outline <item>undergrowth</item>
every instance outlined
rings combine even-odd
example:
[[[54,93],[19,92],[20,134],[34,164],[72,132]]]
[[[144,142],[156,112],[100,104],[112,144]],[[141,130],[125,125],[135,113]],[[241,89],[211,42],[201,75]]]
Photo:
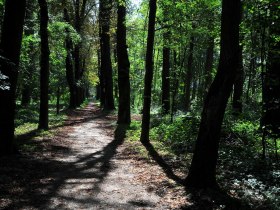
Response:
[[[253,117],[249,120],[244,117],[235,118],[227,114],[222,128],[217,171],[217,179],[220,185],[224,189],[233,197],[237,198],[247,203],[254,209],[268,209],[275,210],[280,209],[280,175],[279,164],[276,153],[274,139],[268,137],[266,140],[266,159],[262,159],[262,132],[260,128],[258,119],[253,119]],[[192,116],[177,116],[171,124],[169,118],[154,116],[151,121],[150,140],[153,145],[160,155],[164,157],[173,157],[185,163],[181,164],[185,166],[190,166],[191,157],[194,150],[194,146],[199,126],[199,118]],[[141,121],[133,121],[127,133],[128,140],[132,142],[139,142],[141,131]],[[138,151],[143,157],[150,158],[142,145],[137,145],[134,149]],[[279,147],[279,138],[276,143]]]
[[[44,137],[52,137],[54,134],[52,129],[63,125],[67,117],[65,113],[62,111],[58,116],[56,113],[55,104],[50,104],[49,107],[49,130],[47,131],[42,130],[38,130],[39,110],[39,104],[31,104],[27,107],[24,107],[17,105],[18,106],[15,119],[15,129],[16,143],[17,147],[19,147],[23,150],[33,151],[37,148],[35,144],[31,144],[27,141],[29,141],[33,139]]]

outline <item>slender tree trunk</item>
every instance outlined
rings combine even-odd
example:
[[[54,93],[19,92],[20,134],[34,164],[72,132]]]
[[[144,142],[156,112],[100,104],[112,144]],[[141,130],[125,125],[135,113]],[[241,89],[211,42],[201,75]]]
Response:
[[[256,71],[256,58],[253,54],[252,52],[250,60],[249,68],[248,83],[246,93],[246,101],[249,101],[250,93],[250,88],[251,90],[252,95],[253,95],[255,91],[254,90],[254,83],[253,81],[255,77]]]
[[[163,58],[162,77],[162,104],[163,114],[166,114],[170,113],[170,48],[168,47],[164,47],[163,50]]]
[[[186,81],[185,84],[185,103],[186,109],[188,112],[190,108],[191,98],[191,84],[193,76],[193,60],[194,42],[194,37],[192,34],[191,38],[189,51],[187,67]]]
[[[221,47],[220,60],[217,74],[209,90],[204,104],[200,126],[195,148],[194,154],[188,176],[186,180],[186,185],[190,187],[201,188],[214,188],[218,187],[216,180],[216,168],[218,155],[219,143],[221,127],[227,102],[231,92],[235,77],[238,64],[239,44],[239,28],[241,12],[241,4],[240,0],[232,1],[224,0],[222,1],[221,36]]]
[[[23,81],[21,93],[21,105],[25,107],[29,105],[31,101],[33,77],[35,69],[36,69],[35,64],[35,58],[37,54],[37,51],[34,52],[34,47],[35,47],[33,42],[30,42],[28,47],[28,51],[27,53],[30,58],[31,63],[27,65],[27,72],[24,72],[23,74],[26,80],[24,81]],[[29,8],[26,10],[25,21],[25,26],[24,32],[25,36],[30,36],[34,34],[34,29],[35,25],[33,16],[35,9],[35,5],[33,0],[27,0],[26,4],[26,8]]]
[[[84,67],[82,62],[84,59],[82,56],[81,52],[82,46],[82,41],[76,44],[75,45],[73,51],[71,45],[71,57],[72,67],[69,66],[70,61],[68,57],[68,61],[69,60],[67,65],[68,65],[69,70],[68,71],[69,75],[73,72],[74,85],[71,85],[70,92],[70,108],[74,108],[81,105],[83,102],[85,98],[84,94],[85,90],[84,84],[82,84],[82,79],[84,72],[85,67]],[[82,29],[86,13],[85,8],[86,10],[87,0],[73,0],[73,2],[72,6],[73,6],[74,22],[73,26],[77,32],[81,35],[82,35]],[[69,22],[68,19],[66,22],[70,23]],[[73,68],[73,70],[70,69]]]
[[[153,76],[153,69],[154,63],[153,58],[154,42],[155,28],[156,8],[157,10],[156,0],[150,0],[149,3],[149,20],[148,29],[147,46],[146,57],[146,61],[145,68],[146,66],[145,78],[144,95],[143,110],[142,125],[140,141],[144,144],[150,143],[149,142],[149,133],[150,117],[151,95],[152,84]]]
[[[170,32],[168,31],[164,31],[163,36],[163,43],[164,43],[162,55],[163,62],[162,65],[162,91],[161,95],[162,111],[163,114],[169,114],[171,110],[170,109],[170,62],[170,58],[171,50],[169,45],[170,41]],[[169,6],[165,5],[163,7],[164,18],[163,22],[163,26],[165,26],[167,22],[168,12],[168,7]]]
[[[66,77],[69,89],[70,95],[69,108],[73,109],[77,107],[76,96],[77,93],[76,92],[77,88],[75,86],[75,76],[73,64],[72,53],[72,42],[70,36],[70,32],[68,28],[66,28],[66,36],[65,45],[67,53],[65,62],[66,72]],[[65,22],[70,23],[70,20],[68,12],[66,8],[64,10],[64,18]]]
[[[0,89],[0,96],[1,100],[0,107],[0,155],[6,155],[14,153],[14,147],[13,143],[14,137],[14,132],[15,124],[14,126],[15,108],[15,97],[17,81],[18,73],[18,69],[20,53],[24,21],[26,2],[25,0],[18,1],[16,0],[5,0],[5,11],[2,30],[0,49],[1,49],[1,55],[6,59],[0,58],[0,73],[8,77],[4,81],[9,85],[9,89]]]
[[[104,109],[107,110],[111,110],[115,109],[114,103],[113,92],[113,88],[112,67],[111,59],[110,40],[110,22],[111,4],[112,4],[111,0],[101,0],[100,3],[99,19],[100,23],[100,37],[101,59],[101,75],[103,86],[104,86],[102,91],[104,95]]]
[[[57,87],[57,91],[56,98],[57,99],[56,102],[56,114],[59,115],[60,111],[60,87]]]
[[[212,80],[212,73],[214,53],[214,38],[211,37],[209,43],[209,45],[206,51],[206,55],[205,70],[205,75],[204,90],[205,95],[206,95],[211,84]]]
[[[100,71],[101,71],[101,67],[100,54],[100,50],[97,50],[98,66],[98,70],[99,84],[97,84],[96,89],[96,100],[100,100],[101,106],[105,103],[102,103],[101,98],[101,88],[102,90],[101,85],[102,85]]]
[[[242,47],[240,47],[239,55],[239,59],[238,64],[239,64],[237,69],[236,76],[234,84],[232,106],[234,115],[240,115],[242,112],[243,106],[242,97],[243,93],[244,75],[243,62],[242,51]]]
[[[130,83],[129,72],[130,66],[127,49],[126,38],[126,27],[125,23],[126,15],[126,4],[123,2],[118,1],[118,9],[117,14],[118,12],[117,29],[117,49],[118,71],[118,81],[119,97],[118,120],[118,124],[128,124],[131,122],[130,103]]]
[[[31,89],[30,85],[24,84],[21,92],[21,106],[26,107],[30,104],[31,100]]]
[[[48,108],[49,106],[48,102],[49,94],[48,96],[49,88],[49,56],[50,54],[48,36],[48,9],[46,0],[38,0],[40,8],[40,29],[41,45],[40,72],[40,104],[39,123],[38,128],[41,129],[47,130],[49,121],[48,114]]]

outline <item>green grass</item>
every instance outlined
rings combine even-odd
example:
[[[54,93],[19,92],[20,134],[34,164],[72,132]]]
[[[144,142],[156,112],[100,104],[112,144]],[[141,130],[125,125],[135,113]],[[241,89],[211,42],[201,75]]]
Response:
[[[50,138],[54,136],[53,129],[57,127],[62,126],[67,118],[66,114],[62,111],[58,116],[56,113],[56,108],[55,104],[49,104],[49,131],[39,130],[38,131],[39,112],[39,104],[31,104],[27,107],[17,106],[17,109],[15,121],[16,129],[15,127],[16,145],[23,150],[28,151],[33,151],[36,149],[36,145],[29,141],[39,139],[43,137],[48,137]]]

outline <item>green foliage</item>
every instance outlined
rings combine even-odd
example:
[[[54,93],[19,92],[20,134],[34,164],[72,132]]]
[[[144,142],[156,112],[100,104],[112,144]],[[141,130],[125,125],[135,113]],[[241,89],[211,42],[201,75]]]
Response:
[[[153,139],[157,139],[162,142],[176,152],[176,153],[183,154],[190,150],[192,150],[194,146],[194,142],[196,138],[199,123],[197,119],[193,117],[186,116],[182,116],[177,118],[176,118],[174,122],[172,123],[168,122],[167,120],[163,121],[160,125],[151,129],[151,138]]]
[[[128,139],[131,141],[139,141],[141,132],[141,122],[139,121],[132,121],[129,128],[127,132]]]
[[[260,140],[260,138],[257,138],[257,137],[259,133],[259,123],[246,120],[239,119],[235,121],[229,126],[231,127],[231,131],[236,134],[239,138],[246,142],[255,142]]]
[[[39,104],[31,104],[27,107],[22,107],[18,105],[16,114],[15,123],[16,128],[15,130],[15,134],[19,136],[22,135],[27,134],[36,130],[37,130],[38,125],[39,113]],[[66,120],[66,116],[65,114],[57,115],[56,112],[55,108],[55,104],[50,104],[49,115],[49,122],[50,128],[59,126],[63,125],[64,121]]]

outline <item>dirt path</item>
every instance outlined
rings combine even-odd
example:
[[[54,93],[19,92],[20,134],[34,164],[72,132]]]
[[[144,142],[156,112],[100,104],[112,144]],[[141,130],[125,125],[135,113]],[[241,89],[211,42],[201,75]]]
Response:
[[[174,203],[178,198],[170,196],[164,186],[154,186],[158,183],[154,180],[145,183],[141,182],[141,177],[144,176],[142,180],[149,179],[161,179],[168,184],[168,180],[163,174],[157,166],[144,165],[146,163],[133,160],[126,153],[127,148],[123,143],[122,139],[115,139],[114,136],[115,121],[114,117],[100,112],[97,108],[90,104],[87,108],[71,113],[69,119],[64,127],[58,129],[55,136],[48,136],[37,140],[38,148],[31,153],[27,153],[17,157],[9,157],[0,159],[0,209],[101,209],[122,209],[126,210],[133,209],[175,209],[170,203]],[[166,199],[174,200],[169,202]]]

